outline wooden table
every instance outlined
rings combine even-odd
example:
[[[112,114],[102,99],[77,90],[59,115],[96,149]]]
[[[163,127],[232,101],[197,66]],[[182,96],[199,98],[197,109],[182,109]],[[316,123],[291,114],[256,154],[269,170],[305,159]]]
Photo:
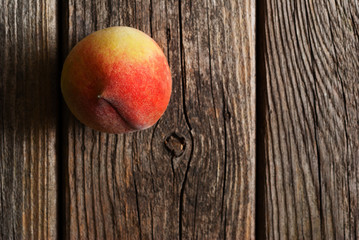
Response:
[[[181,0],[46,0],[1,0],[0,5],[0,77],[0,239],[277,239],[359,239],[359,3],[355,0],[340,1],[334,0]],[[77,42],[93,31],[114,25],[124,25],[137,28],[154,37],[167,56],[173,77],[173,92],[167,112],[154,127],[140,132],[118,135],[101,133],[87,128],[75,119],[64,104],[59,86],[62,64],[65,57]]]

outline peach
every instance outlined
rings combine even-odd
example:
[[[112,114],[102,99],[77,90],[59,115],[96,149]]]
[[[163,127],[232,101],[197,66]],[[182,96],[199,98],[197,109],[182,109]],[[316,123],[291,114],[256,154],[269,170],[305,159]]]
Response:
[[[64,63],[61,79],[61,89],[66,103],[71,111],[81,122],[90,127],[97,130],[110,133],[122,133],[140,130],[148,128],[155,124],[165,111],[170,100],[172,84],[171,74],[167,60],[162,50],[153,39],[144,33],[136,29],[128,27],[111,27],[93,33],[84,38],[71,50]]]

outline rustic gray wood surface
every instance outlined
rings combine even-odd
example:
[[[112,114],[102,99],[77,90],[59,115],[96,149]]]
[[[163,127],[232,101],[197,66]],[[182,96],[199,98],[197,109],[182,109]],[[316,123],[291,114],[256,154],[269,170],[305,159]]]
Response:
[[[45,1],[35,1],[1,0],[0,5],[0,41],[1,45],[0,56],[0,152],[0,239],[55,239],[57,234],[57,215],[56,154],[56,138],[58,107],[58,81],[59,81],[57,20],[56,14],[57,5],[55,0]]]
[[[266,239],[357,239],[359,235],[358,195],[359,181],[358,163],[359,157],[359,34],[359,6],[357,1],[329,1],[321,0],[315,1],[301,0],[297,1],[277,0],[268,0],[265,5],[265,65],[267,93],[266,140],[265,162],[266,164],[265,213]]]
[[[173,91],[170,104],[165,114],[155,126],[145,131],[123,135],[110,135],[94,131],[82,125],[67,112],[64,124],[65,139],[66,179],[66,237],[74,239],[246,239],[254,238],[255,116],[255,76],[254,1],[167,1],[151,0],[132,1],[69,1],[66,5],[63,27],[65,54],[82,38],[96,30],[115,25],[127,25],[143,30],[155,39],[168,57],[173,79]]]

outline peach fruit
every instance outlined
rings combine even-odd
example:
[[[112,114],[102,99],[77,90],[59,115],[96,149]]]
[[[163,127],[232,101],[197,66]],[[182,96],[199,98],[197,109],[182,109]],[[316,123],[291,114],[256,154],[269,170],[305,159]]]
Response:
[[[70,110],[81,122],[90,127],[97,130],[110,133],[122,133],[140,130],[148,128],[156,123],[165,111],[170,99],[172,84],[171,74],[167,60],[161,49],[153,39],[144,33],[136,29],[128,27],[111,27],[93,33],[83,39],[71,50],[64,63],[61,79],[61,87],[64,99]]]

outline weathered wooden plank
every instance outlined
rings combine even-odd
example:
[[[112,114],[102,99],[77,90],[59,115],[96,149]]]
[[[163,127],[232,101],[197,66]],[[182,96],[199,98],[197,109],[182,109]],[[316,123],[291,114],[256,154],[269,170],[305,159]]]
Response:
[[[183,239],[249,239],[253,237],[254,223],[254,200],[255,135],[255,108],[254,23],[254,1],[182,1],[182,19],[183,45],[182,54],[185,115],[194,140],[193,147],[191,166],[188,170],[186,190],[184,194]]]
[[[93,31],[110,26],[125,25],[139,28],[153,37],[163,49],[168,58],[173,77],[173,92],[169,107],[159,122],[153,127],[145,131],[122,135],[114,135],[97,132],[82,125],[65,109],[64,128],[66,176],[66,237],[73,239],[224,239],[254,238],[254,192],[255,142],[254,23],[254,0],[233,1],[163,1],[157,0],[127,1],[86,1],[70,0],[66,5],[64,24],[65,54],[80,40]]]
[[[358,207],[358,193],[359,129],[359,111],[358,107],[359,91],[359,34],[359,9],[356,1],[315,1],[301,0],[297,1],[271,0],[266,2],[265,25],[265,64],[267,82],[266,147],[266,238],[271,239],[355,239],[359,238]]]
[[[1,76],[0,85],[0,123],[1,127],[0,138],[0,239],[55,239],[57,231],[57,206],[56,163],[56,130],[58,107],[57,103],[59,80],[57,61],[57,4],[55,0],[45,1],[34,1],[5,0],[0,2],[0,41],[2,45],[0,53],[0,72]]]

